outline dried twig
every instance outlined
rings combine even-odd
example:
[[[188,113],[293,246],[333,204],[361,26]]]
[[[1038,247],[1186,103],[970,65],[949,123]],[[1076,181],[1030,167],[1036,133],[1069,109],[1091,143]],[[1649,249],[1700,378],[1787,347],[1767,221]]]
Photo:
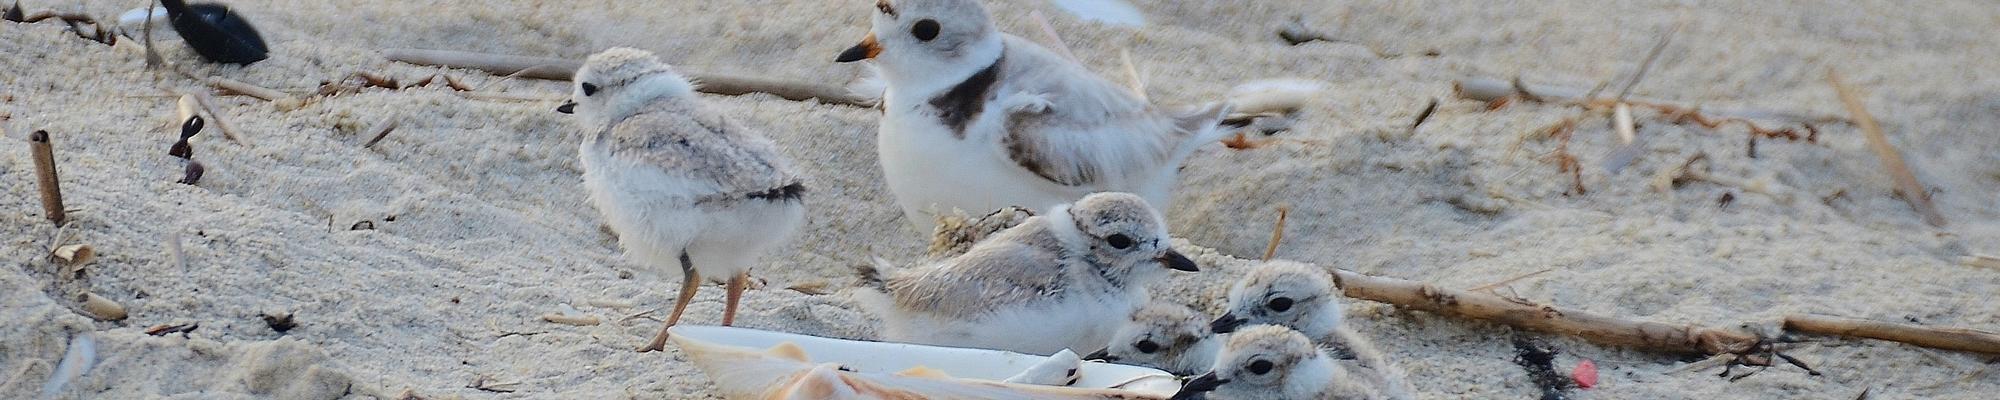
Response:
[[[518,381],[512,382],[493,382],[490,377],[483,375],[478,375],[474,381],[465,387],[478,390],[497,393],[511,393],[516,391],[513,387],[523,383]]]
[[[186,334],[186,332],[193,332],[198,328],[202,328],[202,322],[188,322],[188,324],[157,324],[151,328],[146,328],[146,334],[150,334],[150,336],[166,336],[166,334]]]
[[[59,226],[65,224],[67,217],[60,189],[58,175],[52,151],[52,144],[48,132],[37,130],[30,135],[30,145],[36,168],[38,187],[40,191],[40,199],[47,219]]]
[[[1644,77],[1680,28],[1678,24],[1662,35],[1642,62],[1639,69],[1627,82],[1621,90],[1616,100],[1621,103],[1625,101],[1631,92]]]
[[[1760,339],[1755,335],[1737,330],[1625,320],[1578,310],[1567,310],[1552,306],[1523,304],[1490,294],[1444,288],[1420,282],[1366,275],[1342,270],[1335,270],[1336,281],[1348,297],[1384,302],[1408,308],[1495,322],[1519,328],[1574,336],[1598,343],[1661,351],[1709,354],[1734,353],[1750,350]]]
[[[1961,328],[1939,328],[1838,317],[1817,315],[1792,315],[1785,318],[1785,326],[1788,330],[1805,333],[1886,340],[1933,348],[1990,354],[2000,354],[2000,333]]]
[[[233,126],[224,119],[208,94],[198,91],[189,93],[200,107],[208,114],[209,118],[222,133],[224,137],[234,142],[240,143],[248,147],[255,147],[254,143],[248,141],[246,137],[237,134]]]
[[[1433,114],[1441,102],[1437,98],[1432,98],[1425,107],[1420,112],[1410,126],[1408,130],[1413,131],[1427,121]]]
[[[520,74],[521,77],[554,80],[569,80],[581,63],[571,60],[439,50],[389,49],[383,52],[387,58],[394,61],[416,64],[480,70],[499,75]],[[735,75],[691,73],[684,71],[700,92],[721,95],[741,95],[749,93],[767,93],[789,100],[800,101],[814,98],[825,103],[867,108],[873,107],[874,102],[852,94],[842,87]]]
[[[1888,141],[1874,117],[1867,110],[1856,90],[1845,82],[1843,78],[1837,71],[1829,70],[1827,79],[1834,88],[1857,124],[1866,136],[1869,144],[1896,183],[1895,191],[1918,212],[1922,215],[1926,222],[1935,227],[1945,227],[1946,221],[1933,204],[1927,189],[1917,179],[1905,162],[1902,156]]]
[[[1961,264],[1969,266],[1986,267],[1984,268],[2000,269],[2000,257],[1990,255],[1974,254],[1959,258]]]
[[[379,122],[369,129],[371,139],[364,144],[364,148],[371,148],[376,144],[385,138],[399,126],[400,122],[400,114],[392,112],[386,116]]]
[[[1278,216],[1272,230],[1272,234],[1268,243],[1263,259],[1267,261],[1272,259],[1276,251],[1282,240],[1288,214],[1290,209],[1289,205],[1280,205],[1277,210]]]
[[[1406,308],[1493,322],[1518,328],[1573,336],[1596,343],[1665,352],[1750,355],[1776,351],[1772,341],[1742,330],[1628,320],[1582,311],[1509,299],[1495,294],[1445,288],[1421,282],[1374,276],[1336,269],[1332,275],[1347,297],[1382,302]],[[2000,334],[1959,328],[1934,328],[1811,315],[1795,315],[1785,318],[1785,329],[1805,333],[1886,340],[1933,348],[1993,354],[2000,354]]]
[[[1471,292],[1476,292],[1487,291],[1496,288],[1508,285],[1515,282],[1528,278],[1540,275],[1555,270],[1550,268],[1516,276],[1496,282],[1468,289],[1467,290]]]

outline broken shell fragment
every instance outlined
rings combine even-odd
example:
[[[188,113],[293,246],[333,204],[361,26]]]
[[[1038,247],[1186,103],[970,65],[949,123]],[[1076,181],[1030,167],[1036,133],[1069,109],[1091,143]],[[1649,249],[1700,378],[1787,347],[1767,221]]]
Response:
[[[95,259],[94,251],[91,246],[82,244],[73,244],[58,247],[51,254],[67,265],[80,265],[85,264]]]
[[[82,308],[92,318],[105,321],[117,321],[126,319],[128,315],[124,307],[116,302],[93,293],[85,293],[78,298]]]

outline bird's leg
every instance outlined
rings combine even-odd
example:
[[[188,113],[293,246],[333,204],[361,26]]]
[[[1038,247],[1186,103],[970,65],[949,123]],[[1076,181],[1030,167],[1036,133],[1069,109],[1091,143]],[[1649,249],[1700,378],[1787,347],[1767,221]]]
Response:
[[[649,352],[662,350],[669,336],[668,329],[675,325],[694,296],[698,288],[700,280],[699,273],[695,270],[687,253],[683,251],[680,257],[684,275],[684,280],[674,310],[659,333],[655,337],[650,344],[637,350],[641,352]]]
[[[731,326],[733,322],[741,295],[745,289],[750,279],[748,271],[744,271],[731,278],[728,283],[727,287],[726,306],[722,321],[722,326]]]

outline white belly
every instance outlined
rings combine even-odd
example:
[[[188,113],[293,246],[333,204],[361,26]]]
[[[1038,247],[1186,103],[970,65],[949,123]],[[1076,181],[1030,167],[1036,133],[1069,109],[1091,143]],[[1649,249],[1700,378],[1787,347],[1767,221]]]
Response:
[[[980,215],[1008,206],[1021,206],[1043,213],[1054,206],[1073,201],[1093,191],[1089,188],[1062,186],[1041,178],[1015,164],[995,143],[977,143],[956,138],[946,127],[922,116],[885,116],[878,134],[878,153],[887,183],[912,226],[928,234],[938,214],[961,210],[970,215]]]
[[[1048,304],[1004,309],[972,320],[950,320],[925,317],[905,318],[886,318],[884,336],[889,341],[935,345],[1003,350],[1036,355],[1048,355],[1067,348],[1078,353],[1088,353],[1104,348],[1117,328],[1126,320],[1144,297],[1144,291],[1134,294],[1109,294],[1085,297],[1073,296]]]
[[[680,255],[685,251],[699,274],[711,280],[726,279],[751,267],[758,256],[788,239],[804,222],[804,208],[799,201],[777,202],[753,200],[730,203],[725,207],[697,208],[690,205],[696,194],[717,192],[713,185],[686,179],[654,166],[627,162],[611,157],[608,151],[589,140],[580,147],[580,159],[584,167],[584,186],[591,200],[615,232],[628,257],[645,271],[660,277],[677,276],[681,270]]]

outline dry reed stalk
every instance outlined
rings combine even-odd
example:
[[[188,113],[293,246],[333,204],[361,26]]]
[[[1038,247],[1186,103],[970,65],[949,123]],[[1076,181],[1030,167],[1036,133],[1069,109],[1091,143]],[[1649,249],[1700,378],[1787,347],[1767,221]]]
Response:
[[[40,198],[46,217],[52,222],[59,226],[63,225],[67,218],[60,189],[58,175],[54,159],[51,140],[47,132],[38,130],[30,135],[30,146],[36,168],[38,187],[40,191]]]
[[[1902,156],[1888,141],[1877,121],[1867,110],[1856,89],[1846,83],[1839,71],[1829,70],[1827,80],[1835,89],[1856,123],[1865,134],[1870,147],[1876,154],[1886,170],[1894,180],[1896,185],[1895,191],[1919,213],[1921,214],[1926,222],[1935,227],[1944,227],[1947,222],[1933,204],[1929,193],[1909,168]]]

